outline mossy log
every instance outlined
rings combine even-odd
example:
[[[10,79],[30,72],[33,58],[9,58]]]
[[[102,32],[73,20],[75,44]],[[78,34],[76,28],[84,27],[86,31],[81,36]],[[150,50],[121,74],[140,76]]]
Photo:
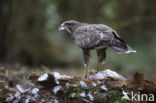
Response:
[[[36,103],[84,103],[139,103],[145,103],[151,101],[144,98],[142,101],[139,96],[142,94],[151,94],[155,95],[156,93],[156,83],[149,80],[144,79],[143,74],[139,73],[136,73],[133,77],[129,79],[125,79],[124,77],[117,73],[113,71],[109,70],[107,70],[97,73],[90,73],[89,77],[88,78],[84,78],[68,76],[63,74],[60,75],[60,74],[56,72],[48,73],[40,75],[36,73],[31,74],[29,77],[30,82],[35,84],[29,88],[25,88],[21,85],[16,86],[18,90],[15,94],[8,97],[7,97],[5,101],[8,102],[17,101],[17,103],[19,102]],[[133,92],[137,94],[135,99],[137,100],[133,101],[129,99],[132,95],[129,93]],[[126,92],[129,98],[125,97]],[[156,98],[151,98],[152,101]]]

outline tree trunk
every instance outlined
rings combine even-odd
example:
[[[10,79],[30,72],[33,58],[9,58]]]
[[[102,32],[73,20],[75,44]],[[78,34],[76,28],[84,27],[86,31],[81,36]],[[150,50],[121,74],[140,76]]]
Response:
[[[10,14],[11,12],[11,0],[0,0],[0,60],[2,63],[5,59],[6,53],[7,52],[6,49],[6,38],[8,27]]]

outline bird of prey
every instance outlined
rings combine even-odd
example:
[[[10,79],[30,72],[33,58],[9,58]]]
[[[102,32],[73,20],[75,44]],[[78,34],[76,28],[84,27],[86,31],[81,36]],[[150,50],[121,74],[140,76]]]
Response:
[[[136,50],[135,50],[128,45],[123,39],[121,39],[117,32],[108,26],[107,25],[99,24],[95,24],[81,23],[77,21],[73,20],[69,20],[64,22],[59,26],[59,30],[66,30],[71,36],[74,42],[78,47],[82,49],[84,62],[85,67],[86,71],[85,76],[86,78],[88,75],[88,68],[90,56],[90,50],[96,49],[98,58],[97,72],[99,71],[100,65],[102,62],[106,60],[106,49],[110,47],[111,48],[117,52],[120,53],[125,53],[136,52]]]

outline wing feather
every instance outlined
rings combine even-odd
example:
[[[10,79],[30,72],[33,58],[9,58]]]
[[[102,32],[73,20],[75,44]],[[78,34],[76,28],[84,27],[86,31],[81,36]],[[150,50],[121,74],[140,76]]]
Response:
[[[113,41],[114,35],[112,33],[112,29],[109,27],[105,25],[99,24],[86,24],[88,25],[84,25],[77,28],[73,33],[74,41],[77,46],[83,48],[94,48],[95,46],[99,46],[99,43],[102,42],[111,42],[112,39]]]

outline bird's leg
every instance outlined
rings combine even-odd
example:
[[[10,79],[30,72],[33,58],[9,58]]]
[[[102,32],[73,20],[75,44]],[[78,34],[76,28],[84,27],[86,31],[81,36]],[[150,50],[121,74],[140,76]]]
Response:
[[[84,64],[86,72],[85,73],[85,78],[89,77],[88,76],[88,68],[90,56],[90,50],[86,49],[83,49],[83,54]]]
[[[100,64],[105,61],[106,57],[106,48],[102,48],[104,49],[97,49],[98,62],[97,68],[97,72],[99,72]]]
[[[84,64],[85,70],[85,78],[89,77],[88,76],[88,64]]]

